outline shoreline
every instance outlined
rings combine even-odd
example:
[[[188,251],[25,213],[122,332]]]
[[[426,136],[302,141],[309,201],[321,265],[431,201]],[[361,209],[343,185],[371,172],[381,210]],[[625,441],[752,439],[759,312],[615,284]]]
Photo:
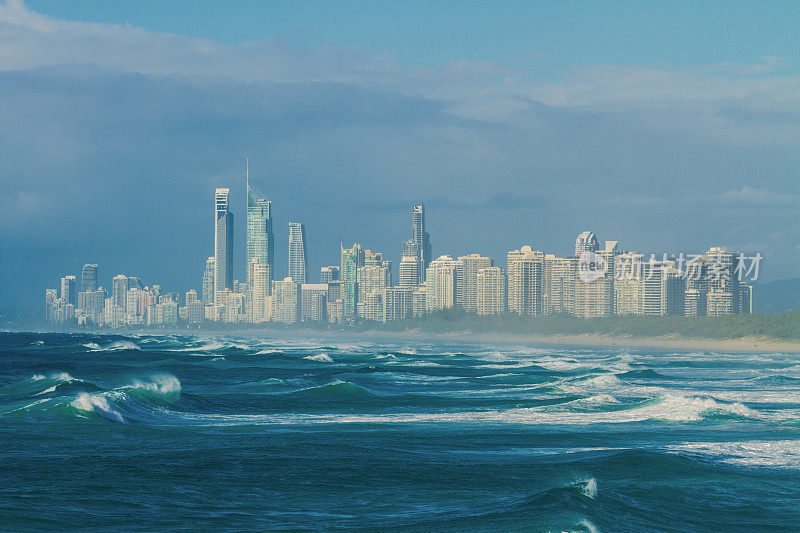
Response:
[[[794,341],[755,336],[723,339],[695,338],[671,334],[654,337],[589,333],[577,334],[506,334],[494,332],[481,333],[472,331],[430,332],[414,328],[403,331],[390,331],[377,329],[357,330],[325,330],[309,328],[283,329],[262,328],[209,330],[199,329],[168,329],[48,331],[14,330],[0,330],[0,333],[83,333],[105,335],[189,335],[206,336],[221,335],[263,337],[287,337],[298,336],[324,339],[345,338],[407,340],[431,340],[482,343],[499,343],[528,344],[552,347],[569,347],[640,348],[687,351],[709,351],[763,353],[779,352],[800,354],[800,341]]]
[[[656,337],[645,337],[586,333],[582,334],[520,334],[478,333],[470,331],[435,333],[412,330],[405,332],[385,332],[378,329],[352,333],[357,336],[372,337],[407,338],[411,335],[418,339],[450,340],[468,342],[496,342],[524,344],[536,344],[550,347],[567,346],[589,347],[652,348],[686,351],[713,351],[762,353],[779,352],[800,354],[800,342],[786,341],[778,339],[752,336],[727,339],[709,339],[684,337],[677,335],[667,335]]]

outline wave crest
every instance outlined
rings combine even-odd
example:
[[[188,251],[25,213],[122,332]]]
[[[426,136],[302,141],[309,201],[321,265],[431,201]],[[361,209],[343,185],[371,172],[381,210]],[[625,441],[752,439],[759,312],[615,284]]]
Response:
[[[116,421],[124,423],[122,415],[117,411],[111,408],[107,397],[102,394],[90,394],[85,392],[79,394],[77,398],[69,404],[80,411],[97,413]]]

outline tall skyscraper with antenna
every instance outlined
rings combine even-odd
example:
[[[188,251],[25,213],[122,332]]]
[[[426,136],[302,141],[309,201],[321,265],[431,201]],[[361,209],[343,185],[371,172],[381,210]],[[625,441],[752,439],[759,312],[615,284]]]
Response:
[[[251,287],[250,270],[249,266],[253,259],[257,259],[260,264],[267,265],[269,270],[269,280],[274,279],[275,275],[274,264],[274,240],[271,202],[255,187],[249,184],[249,160],[246,164],[246,188],[247,192],[246,211],[246,266],[248,270],[247,287]]]
[[[230,190],[226,188],[217,188],[215,192],[215,232],[214,255],[215,262],[214,289],[214,304],[218,305],[223,303],[220,298],[223,291],[233,287],[233,215],[230,210],[229,198]]]
[[[403,243],[403,257],[415,257],[419,264],[420,282],[424,281],[425,273],[431,261],[431,251],[430,234],[426,231],[425,216],[425,208],[424,204],[413,206],[412,213],[412,235],[410,240]]]

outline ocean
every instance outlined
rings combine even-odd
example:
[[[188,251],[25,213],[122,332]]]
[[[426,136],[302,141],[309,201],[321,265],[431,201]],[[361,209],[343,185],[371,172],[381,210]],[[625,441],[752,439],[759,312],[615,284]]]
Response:
[[[322,530],[341,529],[423,531],[800,531],[800,356],[779,353],[696,353],[651,349],[617,349],[414,339],[277,337],[165,335],[0,333],[0,530]]]

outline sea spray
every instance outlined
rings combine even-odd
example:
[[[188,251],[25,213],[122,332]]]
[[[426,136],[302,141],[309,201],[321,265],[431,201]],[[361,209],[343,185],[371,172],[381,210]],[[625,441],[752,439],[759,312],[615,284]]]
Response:
[[[93,412],[104,415],[106,417],[119,422],[124,422],[122,415],[117,411],[111,408],[107,398],[102,394],[98,394],[80,393],[76,399],[71,402],[71,405],[77,409],[86,412]]]

